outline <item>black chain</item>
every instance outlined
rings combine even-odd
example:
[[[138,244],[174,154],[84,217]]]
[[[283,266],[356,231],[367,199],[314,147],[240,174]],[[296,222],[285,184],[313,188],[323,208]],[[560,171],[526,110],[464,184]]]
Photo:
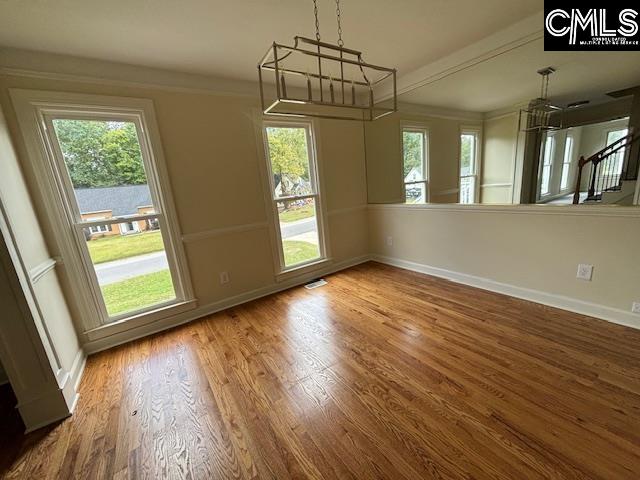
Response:
[[[319,28],[318,9],[317,4],[317,0],[313,0],[314,6],[315,25],[316,29],[316,40],[319,41],[321,40],[320,32]]]
[[[343,48],[344,42],[342,38],[341,16],[340,4],[340,0],[336,0],[336,12],[338,28],[338,45]]]

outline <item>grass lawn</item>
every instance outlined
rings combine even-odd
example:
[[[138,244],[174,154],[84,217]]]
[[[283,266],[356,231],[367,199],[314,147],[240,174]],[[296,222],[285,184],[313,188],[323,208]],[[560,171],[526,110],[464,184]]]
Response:
[[[315,213],[314,205],[306,205],[301,207],[294,207],[281,213],[279,217],[281,222],[287,223],[312,217]]]
[[[283,240],[283,247],[286,266],[290,266],[317,258],[319,257],[319,249],[317,245],[308,242],[292,240]]]
[[[175,298],[175,294],[171,278],[169,269],[143,275],[115,283],[105,285],[101,287],[107,310],[110,316],[126,312],[134,311],[139,309]]]
[[[100,238],[88,241],[87,244],[93,263],[97,264],[144,254],[160,251],[164,249],[164,247],[160,231],[148,232],[123,236],[120,235],[109,237]]]

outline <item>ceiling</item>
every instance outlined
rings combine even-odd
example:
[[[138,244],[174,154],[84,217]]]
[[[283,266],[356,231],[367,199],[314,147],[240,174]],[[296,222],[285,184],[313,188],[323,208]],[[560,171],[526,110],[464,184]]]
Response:
[[[397,68],[401,84],[404,77],[424,86],[403,94],[399,99],[405,102],[479,112],[498,110],[538,96],[540,83],[536,70],[551,64],[559,70],[552,76],[549,93],[552,99],[567,102],[588,98],[593,101],[602,101],[606,92],[640,84],[640,52],[545,52],[540,37],[542,30],[542,0],[353,0],[341,0],[345,46],[363,51],[367,62]],[[0,0],[0,46],[86,58],[216,77],[234,81],[256,81],[256,64],[272,42],[289,43],[294,35],[314,36],[313,0],[190,0],[186,2],[171,0],[112,0],[105,2],[94,0]],[[336,40],[335,0],[318,0],[322,39],[332,42]],[[515,48],[507,48],[479,63],[452,62],[463,52],[471,52],[465,58],[484,58],[480,49],[489,52],[520,37],[528,39]],[[450,60],[447,69],[441,66]]]
[[[562,104],[587,99],[594,103],[610,100],[606,93],[640,84],[640,52],[544,52],[543,39],[539,39],[437,80],[400,96],[400,101],[479,112],[488,112],[508,107],[540,96],[541,77],[535,72],[543,67],[552,66],[558,70],[550,76],[548,96],[555,102]]]
[[[62,54],[234,79],[255,80],[257,62],[273,41],[289,43],[295,34],[314,37],[313,5],[311,0],[191,0],[187,1],[163,0],[2,0],[0,4],[0,46]],[[395,0],[341,0],[345,46],[364,51],[367,62],[398,68],[400,75],[453,52],[542,9],[543,0]],[[333,0],[318,0],[322,38],[334,42],[336,37],[335,4]]]

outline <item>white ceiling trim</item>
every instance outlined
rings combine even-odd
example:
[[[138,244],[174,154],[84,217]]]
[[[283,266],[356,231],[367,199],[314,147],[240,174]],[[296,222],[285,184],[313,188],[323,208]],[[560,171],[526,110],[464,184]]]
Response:
[[[0,74],[62,81],[142,88],[149,88],[189,93],[196,93],[213,95],[254,97],[258,98],[259,94],[257,82],[227,79],[216,77],[178,72],[85,58],[8,48],[0,48]]]
[[[461,110],[445,108],[405,102],[399,102],[398,106],[398,110],[400,114],[424,116],[452,120],[476,122],[481,122],[483,119],[483,114],[478,112],[470,112]]]
[[[438,60],[399,77],[397,83],[397,91],[398,95],[406,93],[442,79],[483,62],[537,40],[543,38],[543,10],[510,26]],[[391,91],[381,91],[382,99],[388,99],[391,95]]]

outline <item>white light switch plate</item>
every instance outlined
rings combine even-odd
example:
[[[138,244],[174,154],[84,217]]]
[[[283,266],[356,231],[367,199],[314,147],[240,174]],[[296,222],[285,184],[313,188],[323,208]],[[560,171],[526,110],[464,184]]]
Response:
[[[576,277],[579,279],[587,281],[591,281],[592,279],[593,269],[593,265],[587,264],[580,264],[579,263]]]
[[[640,302],[634,302],[632,306],[632,312],[638,314],[640,314]]]

